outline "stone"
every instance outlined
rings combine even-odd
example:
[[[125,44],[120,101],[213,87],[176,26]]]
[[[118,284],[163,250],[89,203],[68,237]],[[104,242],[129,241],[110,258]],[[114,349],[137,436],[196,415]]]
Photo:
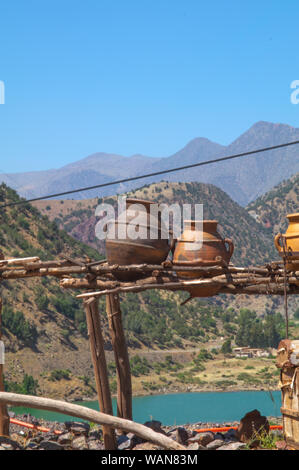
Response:
[[[38,444],[43,440],[43,436],[36,436],[30,439],[30,441],[31,443]]]
[[[33,424],[35,426],[40,426],[40,421],[34,417],[32,416],[30,421],[32,425]]]
[[[224,440],[225,438],[224,439],[224,434],[219,432],[218,432],[214,434],[214,439],[219,439]]]
[[[197,442],[195,442],[190,444],[189,444],[187,448],[187,450],[207,450],[206,447],[205,447],[201,445]]]
[[[167,436],[174,441],[177,441],[177,436],[176,431],[171,431],[173,432],[169,432],[168,431]]]
[[[58,437],[58,435],[52,432],[46,432],[48,433],[44,433],[43,438],[44,440],[49,441],[57,441]]]
[[[245,448],[246,446],[246,444],[242,442],[230,442],[232,443],[225,444],[218,448],[217,450],[240,450]]]
[[[14,448],[11,444],[7,444],[3,443],[1,445],[2,450],[14,450]]]
[[[10,439],[16,442],[20,445],[21,448],[23,448],[25,442],[25,438],[22,436],[19,435],[21,434],[14,432],[16,433],[11,433],[10,435]]]
[[[28,450],[34,450],[38,449],[38,444],[36,442],[30,441],[26,444],[25,449]]]
[[[131,448],[135,447],[135,446],[144,442],[144,440],[140,437],[133,433],[128,433],[127,436],[130,439],[131,443]]]
[[[214,440],[214,434],[211,432],[204,432],[202,433],[198,433],[195,436],[188,439],[188,444],[197,443],[203,446],[205,446]]]
[[[57,443],[58,442],[50,441],[43,441],[38,445],[38,449],[41,450],[64,450],[63,446]]]
[[[64,424],[67,430],[77,435],[83,434],[87,436],[90,430],[90,426],[88,423],[82,422],[76,422],[68,421],[70,422],[65,422]]]
[[[27,421],[25,422],[31,423],[31,419],[34,417],[29,413],[30,414],[23,414],[22,419],[22,421]]]
[[[225,440],[238,440],[236,434],[237,431],[234,429],[229,429],[223,436]]]
[[[75,450],[86,450],[89,448],[88,445],[86,437],[84,435],[80,435],[82,436],[76,437],[74,438],[72,442],[72,448]]]
[[[89,432],[89,439],[94,439],[99,440],[101,438],[102,434],[102,433],[101,429],[94,429]]]
[[[225,443],[223,439],[214,439],[216,440],[212,441],[206,445],[206,449],[211,450],[215,450],[224,445],[225,445]]]
[[[66,432],[68,433],[61,434],[58,438],[57,442],[62,445],[69,445],[71,444],[74,437],[74,435],[70,432]]]
[[[240,423],[236,432],[236,437],[239,441],[248,443],[249,442],[253,444],[255,442],[259,442],[257,435],[262,432],[269,433],[270,428],[269,423],[266,417],[261,415],[258,410],[254,410],[247,413],[240,421]]]
[[[4,447],[5,449],[5,446],[10,446],[14,449],[23,449],[23,447],[17,442],[16,441],[9,438],[5,436],[0,436],[0,445]]]
[[[103,442],[102,442],[98,440],[92,439],[93,440],[88,440],[88,446],[89,450],[104,450],[104,446]]]
[[[184,445],[186,444],[189,438],[189,435],[187,431],[184,427],[178,427],[175,433],[176,435],[176,441],[181,444]]]
[[[153,431],[166,435],[165,431],[161,428],[162,424],[160,421],[152,420],[153,421],[148,421],[144,423],[144,426],[146,426],[153,430]]]
[[[122,434],[118,436],[117,439],[117,444],[119,445],[123,443],[124,442],[128,441],[129,439],[126,434]]]
[[[120,435],[117,439],[118,450],[123,450],[132,448],[131,447],[131,440],[125,435]]]
[[[192,444],[188,445],[187,450],[198,450],[199,448],[199,444],[197,442],[193,442],[195,443],[190,443]]]
[[[144,443],[139,444],[134,447],[133,450],[163,450],[162,447],[160,447],[154,444],[148,442],[144,442]]]

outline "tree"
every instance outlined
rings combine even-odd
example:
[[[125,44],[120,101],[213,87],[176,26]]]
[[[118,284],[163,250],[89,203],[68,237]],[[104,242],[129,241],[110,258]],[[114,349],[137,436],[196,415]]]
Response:
[[[245,309],[241,309],[239,319],[238,318],[239,328],[237,332],[235,341],[238,346],[248,346],[257,348],[276,347],[284,335],[284,324],[283,319],[280,314],[272,314],[268,313],[263,321],[256,316],[256,312]]]
[[[231,344],[231,340],[229,339],[227,339],[223,344],[221,348],[221,352],[225,354],[228,354],[232,352]]]

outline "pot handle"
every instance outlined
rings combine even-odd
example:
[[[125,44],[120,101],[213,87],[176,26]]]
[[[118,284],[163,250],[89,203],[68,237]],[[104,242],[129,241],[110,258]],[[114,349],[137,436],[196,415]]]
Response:
[[[228,250],[229,258],[231,258],[233,254],[234,250],[234,244],[232,240],[231,239],[225,238],[224,241],[225,244],[226,242],[229,246]]]
[[[281,238],[282,240],[282,235],[283,234],[279,233],[275,236],[274,240],[275,246],[278,251],[278,252],[282,251],[283,248],[281,244],[280,243]]]

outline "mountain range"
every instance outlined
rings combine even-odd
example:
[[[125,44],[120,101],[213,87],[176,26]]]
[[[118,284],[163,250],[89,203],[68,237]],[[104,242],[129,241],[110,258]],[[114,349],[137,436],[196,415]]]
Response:
[[[240,153],[293,141],[299,140],[299,129],[283,124],[260,121],[256,123],[230,144],[226,146],[213,142],[206,138],[200,137],[194,139],[176,153],[168,157],[154,158],[138,154],[130,157],[105,153],[96,153],[60,168],[42,171],[6,174],[0,174],[0,180],[16,190],[21,197],[31,198],[57,193],[114,181],[191,164],[207,160]],[[111,195],[128,191],[146,184],[163,180],[175,182],[197,182],[213,184],[223,190],[235,201],[241,205],[245,206],[299,171],[299,149],[296,145],[285,148],[274,150],[232,160],[154,177],[149,177],[129,183],[113,185],[109,187],[72,194],[69,198],[82,199]]]

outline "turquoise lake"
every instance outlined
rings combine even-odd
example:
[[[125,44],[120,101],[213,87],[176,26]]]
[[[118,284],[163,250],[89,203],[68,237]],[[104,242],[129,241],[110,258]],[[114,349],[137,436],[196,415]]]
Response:
[[[280,416],[281,398],[281,391],[275,391],[270,393],[267,391],[243,391],[241,392],[214,392],[184,393],[164,395],[156,395],[133,398],[133,419],[138,422],[143,423],[151,419],[159,420],[165,425],[171,425],[193,423],[201,421],[206,422],[223,423],[231,421],[239,421],[245,413],[254,409],[258,409],[263,415],[270,416]],[[38,418],[42,418],[52,421],[58,421],[75,420],[75,418],[60,414],[40,410],[17,407],[11,409],[18,414],[29,413]],[[77,402],[76,404],[83,405],[98,410],[98,402]],[[113,400],[114,413],[116,413],[116,399]]]

